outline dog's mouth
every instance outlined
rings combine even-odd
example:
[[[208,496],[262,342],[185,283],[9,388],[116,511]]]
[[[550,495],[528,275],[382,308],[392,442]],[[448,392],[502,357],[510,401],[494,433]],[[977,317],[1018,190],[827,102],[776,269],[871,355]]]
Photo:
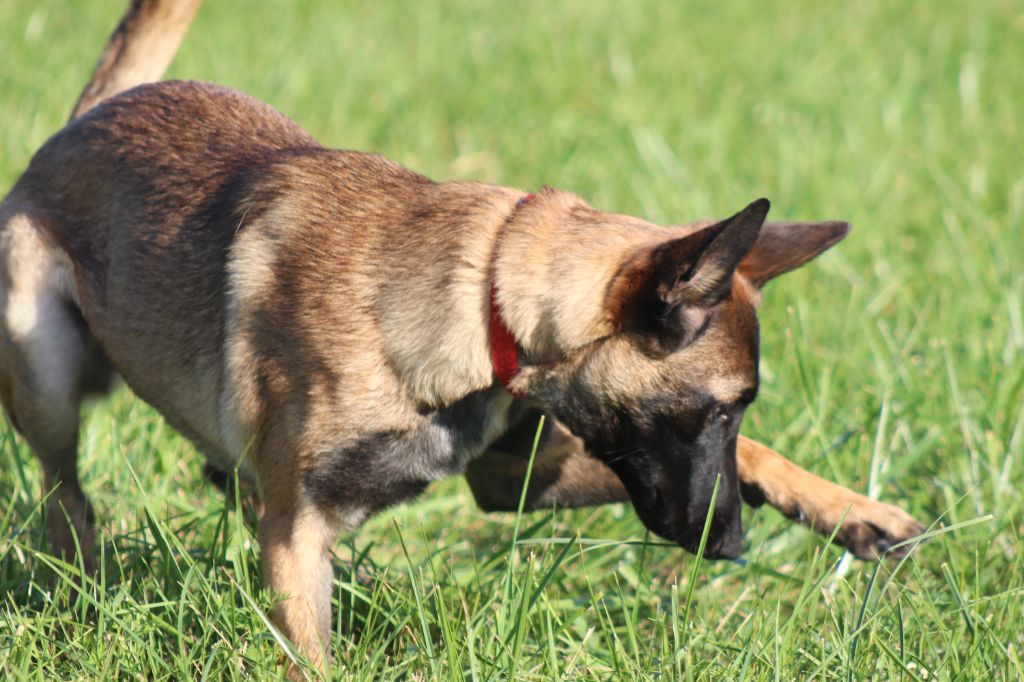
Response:
[[[640,519],[649,530],[664,539],[673,542],[692,554],[699,554],[707,518],[707,505],[689,505],[684,496],[672,495],[657,485],[637,486],[635,482],[623,479],[630,494],[634,507]],[[742,545],[742,528],[738,509],[732,510],[730,505],[717,505],[712,517],[702,557],[709,559],[734,559],[739,556]]]
[[[709,559],[734,559],[739,556],[742,545],[742,529],[738,519],[734,521],[722,517],[720,510],[717,515],[712,515],[706,541],[704,541],[703,557]],[[662,506],[659,522],[655,528],[648,524],[648,528],[662,537],[675,543],[690,553],[695,555],[700,553],[707,517],[699,515],[691,522],[673,528],[670,521],[671,513]],[[656,493],[657,498],[661,499],[661,493]]]
[[[726,519],[719,523],[712,517],[712,525],[704,548],[703,557],[709,559],[737,559],[741,552],[743,535],[741,526],[739,522],[732,524]],[[703,523],[696,532],[689,533],[685,542],[679,544],[692,554],[698,554],[703,536]]]

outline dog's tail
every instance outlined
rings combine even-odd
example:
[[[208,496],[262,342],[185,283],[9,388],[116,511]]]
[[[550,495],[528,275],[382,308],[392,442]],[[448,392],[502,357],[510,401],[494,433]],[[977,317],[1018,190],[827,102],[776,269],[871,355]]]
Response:
[[[130,0],[130,4],[120,22],[110,37],[90,80],[81,94],[72,112],[71,119],[78,117],[103,100],[138,85],[159,80],[169,65],[202,1],[198,0]]]

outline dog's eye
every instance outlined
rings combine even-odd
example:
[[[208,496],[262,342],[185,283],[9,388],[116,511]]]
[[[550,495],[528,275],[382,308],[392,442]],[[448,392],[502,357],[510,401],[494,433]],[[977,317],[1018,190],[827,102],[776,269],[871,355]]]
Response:
[[[727,424],[732,418],[732,412],[726,405],[719,405],[712,408],[709,416],[712,420]]]

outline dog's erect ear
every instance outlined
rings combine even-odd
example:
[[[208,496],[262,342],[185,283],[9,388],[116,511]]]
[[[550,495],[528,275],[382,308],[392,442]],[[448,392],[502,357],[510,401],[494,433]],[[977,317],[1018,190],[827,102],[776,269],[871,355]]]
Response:
[[[733,273],[755,244],[771,203],[762,197],[732,217],[688,236],[662,245],[655,250],[653,261],[659,298],[670,307],[681,305],[712,307],[728,295]]]
[[[727,297],[731,288],[732,276],[755,243],[770,206],[768,199],[759,199],[732,217],[681,238],[660,244],[624,270],[612,290],[611,303],[622,328],[643,333],[651,337],[658,352],[668,352],[686,345],[696,337],[709,319],[711,309]]]
[[[753,247],[739,265],[738,272],[759,288],[771,279],[801,266],[822,253],[845,237],[850,229],[849,223],[837,221],[820,222],[765,222]]]

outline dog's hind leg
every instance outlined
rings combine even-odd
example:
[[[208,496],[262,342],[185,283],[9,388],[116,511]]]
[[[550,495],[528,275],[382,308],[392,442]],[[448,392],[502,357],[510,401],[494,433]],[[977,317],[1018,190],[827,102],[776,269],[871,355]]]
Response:
[[[610,468],[587,453],[582,441],[549,415],[540,437],[524,504],[526,510],[560,507],[584,507],[629,500],[629,496],[620,480]],[[465,477],[478,506],[485,511],[517,511],[526,471],[540,415],[540,411],[532,411],[481,456],[471,461],[467,466]]]
[[[16,210],[9,204],[0,208],[0,400],[16,430],[24,437],[41,462],[44,474],[44,493],[47,497],[47,523],[54,550],[69,561],[74,561],[77,541],[86,570],[92,570],[94,546],[93,513],[80,485],[76,466],[80,400],[84,390],[93,391],[110,384],[111,369],[95,346],[72,300],[66,257],[49,240],[28,212]]]

